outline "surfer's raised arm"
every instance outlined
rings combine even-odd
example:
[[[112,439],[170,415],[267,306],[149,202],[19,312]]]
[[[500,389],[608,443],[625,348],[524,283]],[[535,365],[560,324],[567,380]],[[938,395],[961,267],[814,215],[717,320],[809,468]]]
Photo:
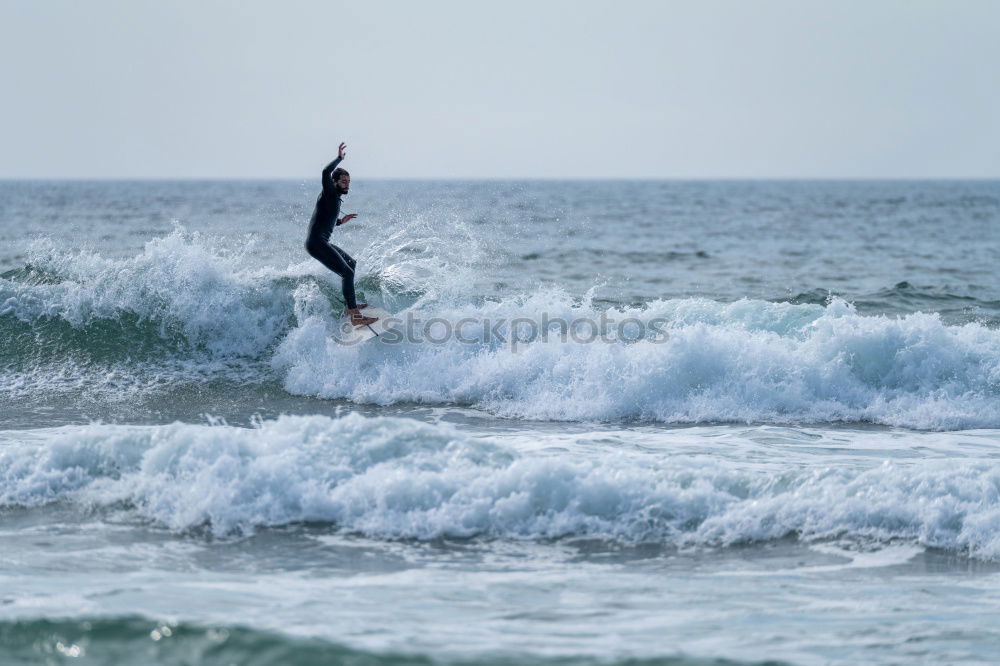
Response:
[[[338,151],[338,157],[325,167],[322,172],[322,184],[324,188],[326,188],[332,185],[332,174],[334,170],[345,157],[346,155],[346,143],[341,142]]]

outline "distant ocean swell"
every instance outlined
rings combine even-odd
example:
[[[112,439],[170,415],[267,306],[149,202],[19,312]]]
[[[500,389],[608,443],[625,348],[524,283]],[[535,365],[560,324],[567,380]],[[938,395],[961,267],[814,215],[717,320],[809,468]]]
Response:
[[[667,337],[661,341],[579,343],[554,337],[517,346],[483,336],[430,343],[340,345],[334,342],[340,306],[332,279],[309,262],[281,270],[245,269],[240,257],[216,250],[206,240],[180,230],[148,243],[141,255],[111,260],[88,252],[59,252],[37,243],[26,267],[0,275],[0,392],[9,396],[74,391],[83,386],[109,391],[168,386],[230,376],[249,383],[278,380],[292,394],[384,405],[409,402],[474,406],[504,416],[535,419],[668,422],[866,422],[926,429],[1000,428],[1000,331],[988,323],[945,324],[936,313],[862,315],[850,304],[835,298],[826,303],[749,300],[725,303],[702,299],[655,300],[638,306],[600,307],[587,294],[576,296],[552,287],[495,299],[451,286],[441,294],[385,277],[408,274],[396,267],[363,278],[361,287],[371,301],[417,317],[475,321],[565,319],[633,318],[645,324],[658,320]]]
[[[831,464],[823,466],[733,462],[709,455],[672,456],[665,452],[595,448],[582,453],[560,449],[530,451],[464,435],[450,426],[425,424],[406,419],[352,415],[341,418],[288,416],[247,428],[202,425],[136,426],[96,425],[3,433],[0,449],[0,507],[40,507],[57,502],[91,510],[126,508],[137,517],[179,532],[207,529],[219,536],[244,534],[260,527],[310,521],[377,538],[505,538],[539,540],[580,537],[681,547],[727,546],[792,537],[807,540],[846,539],[864,545],[902,541],[986,559],[1000,559],[1000,468],[990,462],[963,459]]]

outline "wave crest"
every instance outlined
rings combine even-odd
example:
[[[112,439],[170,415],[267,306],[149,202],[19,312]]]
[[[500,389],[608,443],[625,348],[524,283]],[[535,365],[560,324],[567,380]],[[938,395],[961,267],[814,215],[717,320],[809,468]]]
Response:
[[[524,449],[462,435],[452,427],[384,417],[368,418],[352,414],[340,419],[321,417],[283,417],[251,429],[181,424],[153,427],[99,425],[57,429],[6,444],[0,451],[0,506],[36,506],[56,501],[103,507],[129,505],[139,516],[178,531],[207,527],[217,535],[249,532],[258,527],[316,520],[377,538],[485,537],[527,539],[583,537],[684,546],[730,545],[795,536],[804,539],[848,538],[879,543],[904,540],[987,558],[1000,558],[1000,469],[987,461],[932,461],[816,467],[736,463],[714,456],[669,456],[662,453],[596,448],[583,455],[562,449]]]
[[[936,314],[913,314],[900,318],[861,315],[841,299],[824,306],[747,301],[726,304],[700,299],[657,301],[643,308],[596,310],[589,300],[580,301],[558,292],[537,292],[521,300],[442,308],[438,315],[449,321],[530,318],[596,319],[603,314],[619,321],[631,317],[647,323],[665,320],[666,340],[629,343],[597,340],[587,345],[555,336],[513,348],[504,342],[478,339],[471,344],[453,337],[440,344],[409,342],[346,347],[331,343],[331,320],[299,306],[296,326],[282,341],[272,361],[291,393],[379,404],[406,402],[471,405],[505,416],[548,420],[695,422],[869,422],[929,429],[1000,427],[1000,332],[975,324],[947,327]]]
[[[58,253],[49,243],[35,243],[27,268],[0,276],[0,331],[6,343],[0,351],[0,392],[11,395],[65,392],[104,383],[110,392],[128,393],[141,386],[169,387],[217,376],[251,383],[272,381],[276,373],[289,393],[383,405],[411,402],[473,406],[503,416],[547,420],[691,422],[868,422],[926,429],[1000,427],[1000,331],[981,324],[948,325],[936,314],[913,313],[897,317],[865,315],[837,297],[824,304],[743,300],[727,304],[699,298],[658,300],[636,307],[600,305],[592,292],[579,298],[551,287],[489,300],[440,289],[425,297],[390,290],[391,271],[367,277],[365,282],[375,305],[398,304],[402,315],[427,320],[490,322],[510,321],[633,319],[647,325],[659,321],[667,339],[582,343],[553,336],[516,346],[484,335],[433,342],[340,346],[331,338],[339,321],[335,277],[309,262],[283,270],[248,268],[243,257],[217,249],[203,238],[180,229],[148,243],[139,255],[119,260],[88,252]]]

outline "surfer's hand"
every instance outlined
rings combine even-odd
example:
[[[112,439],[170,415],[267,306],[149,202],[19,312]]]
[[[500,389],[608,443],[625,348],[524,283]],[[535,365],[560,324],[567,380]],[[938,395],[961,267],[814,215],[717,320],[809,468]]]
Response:
[[[338,159],[344,160],[346,153],[346,143],[341,142],[339,146],[338,155]]]
[[[345,214],[338,222],[338,226],[343,224],[357,217],[357,214]]]

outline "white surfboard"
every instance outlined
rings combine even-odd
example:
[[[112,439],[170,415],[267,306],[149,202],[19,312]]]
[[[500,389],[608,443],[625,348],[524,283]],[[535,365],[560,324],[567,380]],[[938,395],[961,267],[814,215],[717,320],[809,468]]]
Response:
[[[342,316],[336,329],[331,337],[338,343],[346,345],[354,345],[366,342],[380,336],[392,327],[387,321],[394,316],[381,308],[368,307],[361,310],[362,314],[368,317],[375,317],[379,319],[374,323],[369,325],[357,327],[352,324],[349,317]]]

